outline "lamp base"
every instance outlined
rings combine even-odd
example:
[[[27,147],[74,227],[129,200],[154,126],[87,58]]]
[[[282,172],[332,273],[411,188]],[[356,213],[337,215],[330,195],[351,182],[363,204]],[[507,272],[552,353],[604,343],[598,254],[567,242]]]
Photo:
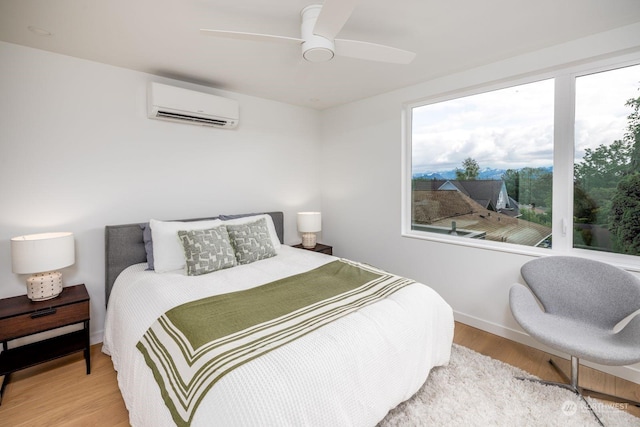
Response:
[[[303,248],[310,249],[314,248],[316,245],[317,240],[316,235],[315,233],[303,233],[302,236],[302,244]]]
[[[52,272],[38,273],[31,276],[27,279],[27,297],[33,301],[40,301],[52,299],[56,297],[61,293],[63,288],[62,281],[62,274],[56,270]]]

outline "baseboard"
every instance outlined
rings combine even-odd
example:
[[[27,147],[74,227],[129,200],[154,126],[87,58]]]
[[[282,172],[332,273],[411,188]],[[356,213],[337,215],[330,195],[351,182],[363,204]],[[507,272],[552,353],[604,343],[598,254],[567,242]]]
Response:
[[[454,310],[454,320],[493,334],[546,352],[562,358],[569,359],[569,355],[550,348],[538,342],[525,333],[521,331],[506,327],[502,325],[472,316]],[[638,384],[640,384],[640,364],[628,366],[608,366],[597,364],[580,359],[580,363],[584,365]]]

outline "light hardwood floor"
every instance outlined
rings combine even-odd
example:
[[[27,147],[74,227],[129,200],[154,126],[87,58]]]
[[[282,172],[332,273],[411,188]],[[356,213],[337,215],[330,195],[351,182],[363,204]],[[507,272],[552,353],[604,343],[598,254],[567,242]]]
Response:
[[[128,426],[128,414],[118,388],[116,377],[110,358],[102,353],[100,344],[92,346],[92,375],[85,375],[84,361],[80,353],[18,372],[13,374],[6,388],[0,411],[0,426]],[[548,354],[460,323],[456,323],[454,342],[494,358],[518,367],[544,379],[556,381],[562,380],[548,363]],[[588,368],[581,367],[581,385],[640,400],[640,385]],[[640,418],[640,408],[629,407],[627,411]],[[569,361],[565,361],[560,366],[567,367]]]

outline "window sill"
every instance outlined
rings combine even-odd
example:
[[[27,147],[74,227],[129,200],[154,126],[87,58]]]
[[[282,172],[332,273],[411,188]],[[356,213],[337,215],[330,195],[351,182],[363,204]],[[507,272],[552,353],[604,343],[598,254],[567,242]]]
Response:
[[[640,264],[637,256],[619,254],[602,252],[579,249],[571,249],[564,251],[542,248],[537,248],[512,244],[450,236],[431,236],[427,234],[411,230],[400,233],[402,237],[473,248],[533,257],[550,256],[554,255],[575,256],[586,258],[608,263],[630,272],[640,273]]]

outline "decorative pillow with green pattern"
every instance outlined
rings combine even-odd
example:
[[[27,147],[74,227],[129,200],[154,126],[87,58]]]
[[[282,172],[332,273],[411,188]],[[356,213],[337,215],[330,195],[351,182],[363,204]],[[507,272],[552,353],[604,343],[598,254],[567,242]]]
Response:
[[[276,256],[277,254],[273,245],[267,224],[265,218],[250,223],[233,225],[226,225],[230,240],[235,252],[236,258],[239,264],[248,264],[260,260]]]
[[[182,230],[178,231],[178,237],[182,244],[185,256],[187,275],[192,276],[207,274],[222,269],[233,267],[237,265],[236,257],[225,225],[213,228],[201,230]]]

